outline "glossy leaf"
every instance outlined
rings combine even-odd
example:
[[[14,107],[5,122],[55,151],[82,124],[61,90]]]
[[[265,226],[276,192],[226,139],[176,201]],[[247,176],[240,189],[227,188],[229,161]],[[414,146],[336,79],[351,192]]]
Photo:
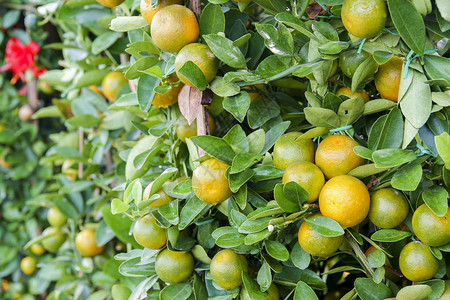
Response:
[[[334,220],[330,218],[326,217],[315,217],[313,218],[304,219],[313,229],[314,230],[320,234],[327,237],[335,237],[343,235],[345,233],[341,226]]]

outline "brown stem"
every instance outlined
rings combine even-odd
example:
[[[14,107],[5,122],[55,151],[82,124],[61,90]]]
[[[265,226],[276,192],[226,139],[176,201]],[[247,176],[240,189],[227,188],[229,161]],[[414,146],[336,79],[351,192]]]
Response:
[[[113,164],[111,152],[109,149],[105,154],[105,159],[106,169],[108,173],[111,169]]]
[[[38,98],[37,80],[34,78],[29,82],[27,83],[26,90],[27,93],[28,103],[31,107],[34,113],[39,107]],[[34,120],[33,123],[37,130],[39,125],[39,124],[38,120]]]
[[[129,60],[129,55],[127,54],[122,53],[121,55],[120,53],[120,63],[123,64],[127,63]],[[136,84],[130,80],[128,81],[131,92],[136,92],[137,90]]]
[[[189,4],[189,8],[197,15],[197,18],[200,18],[201,14],[201,1],[199,0],[191,0]]]
[[[78,130],[79,136],[79,152],[81,153],[83,152],[84,144],[84,133],[82,129],[80,129]],[[82,179],[83,175],[83,164],[81,161],[78,165],[78,175],[79,179]]]
[[[202,106],[198,114],[197,119],[197,134],[198,136],[205,135],[209,135],[210,133],[209,119],[207,107],[206,106]],[[199,148],[199,155],[200,157],[206,154],[206,153],[203,149]]]

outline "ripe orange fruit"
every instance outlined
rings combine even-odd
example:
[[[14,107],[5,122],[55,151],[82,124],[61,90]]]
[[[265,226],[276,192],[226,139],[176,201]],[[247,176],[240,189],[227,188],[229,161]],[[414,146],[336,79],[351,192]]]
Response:
[[[385,26],[387,14],[387,9],[383,0],[346,0],[342,6],[341,17],[344,25],[348,32],[357,37],[362,38],[371,38],[380,32]]]
[[[403,59],[397,56],[393,56],[389,61],[384,64],[379,66],[378,70],[374,77],[375,86],[379,93],[382,98],[396,102],[398,101],[398,96],[402,69]]]
[[[133,235],[137,243],[144,247],[151,249],[159,249],[166,245],[167,240],[166,237],[165,230],[157,225],[155,219],[151,214],[147,214],[136,221],[133,230]]]
[[[217,205],[232,196],[232,193],[230,189],[228,180],[225,176],[225,173],[229,166],[228,164],[224,163],[217,159],[213,158],[203,162],[193,171],[192,180],[192,187],[197,197],[206,204],[210,204]]]
[[[434,257],[429,248],[425,245],[419,242],[411,242],[402,249],[399,258],[399,266],[401,271],[406,278],[410,280],[415,282],[419,282],[427,280],[433,278],[437,272],[439,267],[439,261]]]
[[[350,50],[343,51],[339,56],[339,65],[342,71],[346,76],[351,78],[355,72],[358,66],[366,59],[370,56],[370,54],[364,51],[358,54],[358,50],[356,49],[348,49]],[[369,74],[368,77],[372,76],[374,74]]]
[[[162,50],[169,52],[175,53],[181,50],[184,46],[197,41],[199,37],[199,26],[195,14],[189,9],[181,5],[173,4],[162,8],[154,15],[151,26],[151,35],[154,43]]]
[[[103,251],[105,247],[104,245],[100,246],[97,245],[96,238],[96,231],[92,229],[84,229],[77,234],[75,241],[76,248],[80,255],[87,257],[90,257],[95,256],[99,254]]]
[[[166,248],[159,253],[156,259],[155,266],[156,273],[160,279],[169,284],[173,284],[183,282],[189,279],[193,272],[194,268],[194,260],[192,255],[189,251],[185,252],[177,252],[171,251]]]
[[[186,142],[186,138],[190,138],[194,136],[197,136],[197,120],[195,120],[189,125],[186,119],[182,116],[180,116],[180,117],[177,121],[176,128],[176,132],[178,137],[181,141],[185,143]],[[209,119],[210,133],[213,134],[216,126],[214,119],[212,118],[210,114],[208,115]]]
[[[213,53],[208,46],[200,43],[193,43],[183,47],[180,51],[176,57],[175,62],[175,67],[176,73],[179,79],[184,83],[188,85],[193,86],[193,84],[184,76],[179,72],[186,62],[191,61],[201,70],[204,75],[207,82],[211,82],[215,77],[218,71],[219,61]]]
[[[44,247],[40,244],[32,244],[30,248],[33,254],[34,254],[38,256],[44,255],[45,251]]]
[[[18,112],[18,115],[19,119],[25,122],[30,121],[32,116],[34,112],[32,108],[29,104],[24,104],[26,105],[21,106]]]
[[[363,99],[364,103],[367,103],[370,99],[366,91],[364,90],[359,91],[355,91],[352,95],[351,88],[346,87],[342,87],[337,91],[336,95],[338,96],[342,95],[346,96],[350,98],[355,98],[359,96],[361,96]]]
[[[36,265],[37,265],[36,261],[33,257],[27,256],[21,260],[20,267],[23,273],[27,275],[29,275],[33,274],[36,270]]]
[[[368,214],[370,206],[370,197],[367,187],[357,178],[347,175],[340,175],[330,179],[323,187],[319,196],[319,207],[322,215],[333,219],[339,223],[343,228],[352,227],[361,223],[365,219]]]
[[[241,272],[248,272],[248,264],[246,259],[243,255],[237,254],[234,250],[230,249],[225,249],[218,252],[213,258],[210,265],[210,269],[211,275],[213,282],[223,289],[228,290],[232,290],[242,285],[242,281]]]
[[[166,108],[170,106],[178,101],[178,95],[184,84],[179,84],[177,85],[173,85],[171,89],[167,92],[163,94],[155,93],[155,95],[152,102],[153,106],[157,108]],[[178,82],[179,80],[175,73],[173,73],[168,77],[167,82],[172,83]]]
[[[43,231],[42,235],[47,236],[42,242],[41,241],[43,247],[49,252],[53,253],[57,251],[65,241],[66,237],[64,233],[58,228],[54,227],[48,227]]]
[[[355,168],[363,164],[364,159],[358,156],[354,153],[353,148],[359,144],[351,138],[343,135],[333,135],[324,139],[318,146],[315,156],[316,165],[320,167],[327,179],[340,175],[345,175]]]
[[[425,245],[432,246],[436,247],[444,245],[450,242],[450,208],[447,208],[447,212],[443,217],[439,217],[433,213],[433,212],[426,204],[422,204],[419,208],[417,208],[413,215],[412,222],[412,226],[414,233]]]
[[[317,200],[320,192],[325,182],[325,179],[323,174],[319,167],[314,164],[310,162],[303,161],[290,164],[286,169],[283,175],[282,180],[283,185],[288,182],[293,181],[297,183],[301,186],[307,191],[309,195],[308,199],[308,203],[311,203]]]
[[[278,300],[280,299],[279,292],[277,287],[273,282],[267,290],[268,295],[263,299],[265,300]],[[243,300],[252,300],[253,298],[249,295],[247,290],[246,290],[244,286],[241,290],[240,299]]]
[[[369,214],[369,218],[372,223],[381,228],[389,229],[398,226],[403,222],[407,215],[409,210],[409,206],[408,202],[405,198],[402,193],[394,189],[390,188],[385,188],[376,191],[371,197],[371,200]]]
[[[322,258],[327,258],[338,250],[343,240],[343,236],[331,237],[326,237],[320,234],[316,231],[305,221],[303,221],[298,232],[298,240],[303,250],[314,256]],[[323,216],[320,214],[314,214],[308,218],[313,218]]]
[[[315,149],[313,141],[310,139],[306,139],[298,138],[304,133],[298,132],[290,132],[281,136],[276,142],[272,153],[274,166],[282,169],[286,169],[291,163],[302,161],[306,161],[314,163],[314,153]]]
[[[183,0],[160,0],[156,8],[154,9],[153,9],[151,4],[152,0],[141,0],[140,5],[140,11],[142,16],[149,25],[151,25],[154,15],[162,8],[170,5],[177,4],[183,4]]]
[[[56,227],[60,227],[67,223],[67,217],[63,214],[61,212],[56,206],[53,206],[49,208],[47,215],[47,219],[50,225]]]
[[[103,78],[102,83],[102,91],[105,97],[109,100],[113,102],[116,100],[116,96],[119,91],[127,84],[128,84],[128,81],[124,76],[122,72],[110,72]]]
[[[156,208],[169,203],[173,200],[175,199],[166,194],[162,188],[161,188],[155,193],[157,194],[161,197],[160,198],[152,202],[148,207],[149,208]],[[151,197],[149,195],[150,193],[151,185],[149,185],[144,191],[143,196],[143,200],[147,200]]]
[[[96,1],[106,7],[113,8],[111,7],[115,7],[123,3],[126,0],[98,0]]]

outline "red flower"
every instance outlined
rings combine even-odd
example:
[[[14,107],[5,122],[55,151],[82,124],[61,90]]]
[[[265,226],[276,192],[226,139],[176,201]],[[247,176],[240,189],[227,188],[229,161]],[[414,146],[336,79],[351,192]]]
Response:
[[[26,83],[25,72],[30,69],[35,77],[39,77],[39,76],[47,71],[45,68],[40,68],[36,66],[35,60],[35,56],[40,50],[40,46],[36,42],[32,41],[26,45],[17,38],[13,36],[7,43],[5,51],[5,55],[6,65],[0,67],[0,72],[4,72],[8,70],[12,70],[13,76],[11,80],[11,84],[15,84],[20,78],[25,86]]]

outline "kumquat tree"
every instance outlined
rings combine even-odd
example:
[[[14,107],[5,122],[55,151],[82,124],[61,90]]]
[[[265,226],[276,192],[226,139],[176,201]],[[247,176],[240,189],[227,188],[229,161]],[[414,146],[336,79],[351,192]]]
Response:
[[[0,299],[93,300],[235,300],[313,300],[317,299],[372,300],[450,300],[450,0],[4,0],[0,6]]]

